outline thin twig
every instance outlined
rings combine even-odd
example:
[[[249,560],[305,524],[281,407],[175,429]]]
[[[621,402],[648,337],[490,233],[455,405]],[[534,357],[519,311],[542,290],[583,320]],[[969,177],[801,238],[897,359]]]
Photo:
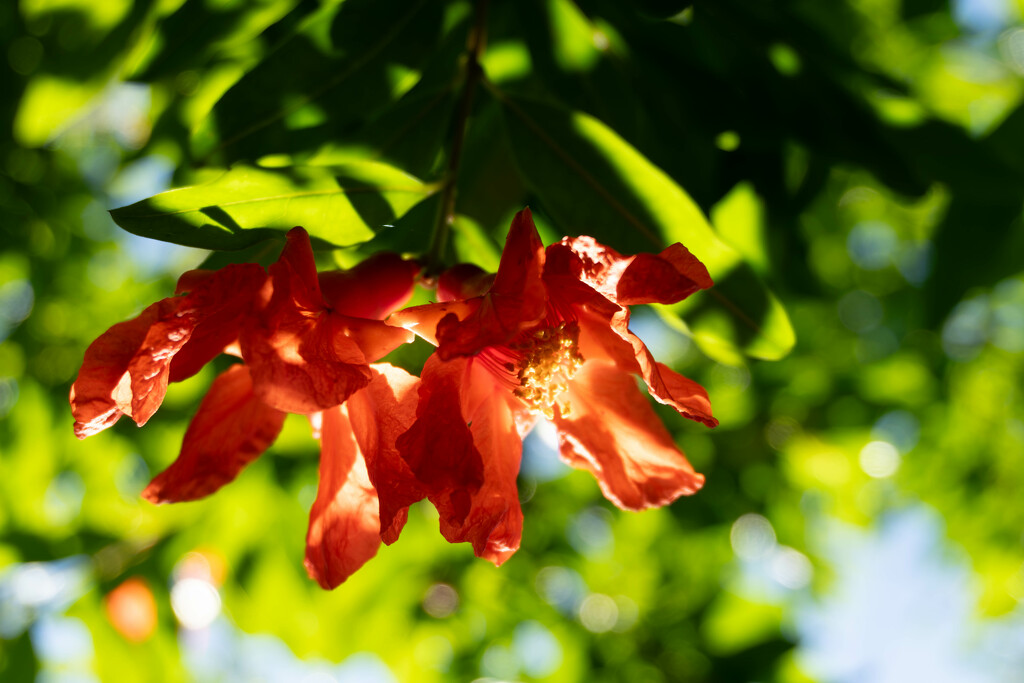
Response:
[[[441,192],[439,207],[429,248],[425,258],[426,274],[433,274],[440,270],[444,263],[444,256],[455,215],[456,190],[459,166],[469,116],[472,109],[472,101],[475,88],[482,74],[479,58],[483,50],[486,38],[486,18],[487,0],[479,0],[476,5],[474,23],[470,29],[467,39],[462,89],[456,111],[453,118],[450,136],[451,142]]]

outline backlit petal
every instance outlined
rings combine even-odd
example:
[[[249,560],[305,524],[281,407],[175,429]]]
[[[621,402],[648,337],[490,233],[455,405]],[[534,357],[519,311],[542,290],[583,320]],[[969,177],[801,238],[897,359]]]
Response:
[[[495,391],[490,372],[474,361],[467,376],[467,382],[477,388],[483,388],[484,397],[468,415],[474,444],[481,454],[484,466],[482,485],[474,491],[458,490],[431,499],[439,509],[441,533],[451,542],[470,541],[476,555],[500,566],[520,547],[523,523],[523,517],[518,495],[517,482],[521,459],[522,442],[516,423],[516,413],[525,413],[519,401],[503,390]],[[467,390],[466,395],[479,393]]]
[[[510,403],[519,404],[506,390],[498,390],[491,372],[471,359],[440,360],[434,355],[424,367],[416,424],[398,440],[399,449],[422,488],[439,512],[441,532],[449,542],[471,542],[476,554],[500,565],[519,547],[522,525],[522,517],[516,486],[521,450],[521,442]]]
[[[371,484],[344,405],[323,411],[322,423],[320,473],[317,496],[310,513],[305,563],[308,574],[326,589],[334,589],[376,554],[381,542],[376,491]]]
[[[508,233],[494,282],[489,291],[503,297],[540,300],[544,298],[543,285],[540,280],[544,264],[544,248],[532,219],[532,214],[529,208],[524,208],[515,215]]]
[[[415,424],[399,438],[397,444],[399,451],[424,490],[429,493],[444,491],[477,489],[482,482],[484,466],[461,408],[461,392],[470,363],[469,358],[443,362],[434,354],[427,359],[421,375]]]
[[[315,262],[308,234],[302,227],[296,227],[288,232],[286,244],[278,260],[267,269],[272,279],[274,288],[271,303],[271,308],[284,306],[311,311],[324,310],[325,304],[319,285]]]
[[[193,311],[196,319],[196,327],[188,341],[175,356],[170,367],[170,382],[180,381],[194,375],[205,365],[238,339],[241,328],[252,314],[253,307],[267,278],[263,268],[255,263],[229,265],[215,272],[198,271],[202,276],[190,276],[188,272],[179,279],[179,289],[184,286],[191,287],[183,305]]]
[[[385,543],[391,543],[396,540],[406,520],[408,506],[424,498],[425,494],[417,482],[410,468],[400,455],[396,444],[397,438],[411,427],[415,419],[418,399],[419,378],[388,364],[370,365],[374,377],[365,388],[353,394],[345,404],[357,443],[363,454],[370,479],[378,493],[381,525],[380,534]]]
[[[447,316],[452,315],[456,321],[465,319],[475,312],[479,307],[483,299],[480,297],[464,301],[450,301],[442,303],[428,304],[407,308],[394,313],[387,319],[387,324],[406,329],[436,346],[437,342],[436,332],[439,322]]]
[[[129,365],[128,370],[131,380],[131,411],[125,410],[139,426],[144,425],[160,406],[165,395],[169,377],[170,364],[176,354],[188,340],[194,329],[195,318],[183,309],[170,314],[162,316],[153,324]]]
[[[271,294],[269,301],[258,316],[258,323],[246,326],[241,333],[240,344],[243,357],[251,369],[256,393],[267,404],[284,412],[311,413],[338,405],[370,381],[371,374],[367,364],[412,338],[407,332],[387,326],[382,322],[346,317],[328,309],[321,294],[308,234],[299,227],[288,232],[288,241],[278,261],[269,267]]]
[[[267,406],[255,397],[248,369],[244,365],[236,364],[220,375],[211,386],[186,432],[180,454],[174,463],[154,479],[143,492],[143,497],[154,503],[178,502],[196,500],[212,493],[235,478],[243,468],[266,450],[278,436],[286,415]]]
[[[650,374],[651,378],[647,383],[652,395],[660,402],[674,407],[685,417],[701,422],[710,427],[718,426],[718,420],[713,417],[710,401],[707,393],[702,385],[676,372],[658,361]],[[650,357],[650,352],[645,347],[646,354]]]
[[[349,396],[369,383],[371,375],[366,358],[356,341],[347,336],[345,323],[329,313],[311,316],[296,310],[280,309],[276,318],[264,318],[262,326],[244,329],[240,340],[243,357],[251,370],[257,395],[269,405],[282,411],[296,413],[311,413],[341,404]]]
[[[335,334],[343,335],[353,341],[359,348],[367,362],[375,362],[403,344],[410,343],[414,338],[414,334],[408,330],[388,325],[381,321],[347,316],[332,312],[328,314],[335,328]]]
[[[587,360],[605,360],[613,362],[622,370],[636,374],[643,378],[652,396],[661,403],[672,406],[683,416],[714,428],[719,423],[712,415],[711,405],[706,392],[699,384],[680,375],[655,360],[643,341],[629,330],[629,309],[617,307],[613,308],[588,305],[579,309],[578,320],[580,327],[580,351]]]
[[[139,425],[144,424],[163,400],[168,380],[168,366],[174,355],[188,339],[193,327],[191,315],[180,315],[183,297],[171,297],[152,304],[134,319],[114,325],[87,347],[79,374],[70,392],[70,402],[75,421],[75,434],[81,439],[103,430],[115,423],[123,413],[132,416]]]
[[[703,486],[704,477],[695,472],[628,373],[605,361],[587,361],[570,384],[569,395],[571,410],[568,416],[556,415],[555,423],[559,431],[561,456],[569,465],[588,470],[594,474],[606,498],[623,509],[636,510],[668,504],[680,496],[694,493]]]
[[[622,305],[657,303],[674,303],[684,299],[696,291],[711,287],[713,283],[705,266],[682,245],[677,242],[658,254],[643,253],[632,256],[623,256],[610,247],[601,244],[590,237],[582,236],[574,238],[566,238],[548,249],[549,269],[569,271],[612,301]],[[571,252],[576,258],[569,257],[565,251]]]
[[[454,325],[454,319],[442,319],[437,329],[438,355],[444,359],[475,354],[487,347],[507,343],[522,330],[544,317],[547,301],[546,287],[541,277],[544,265],[544,249],[528,208],[517,213],[510,228],[494,282],[487,294],[483,296],[478,309]]]

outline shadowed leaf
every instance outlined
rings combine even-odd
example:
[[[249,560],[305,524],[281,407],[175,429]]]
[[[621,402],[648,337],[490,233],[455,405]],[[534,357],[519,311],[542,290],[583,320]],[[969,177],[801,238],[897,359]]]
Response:
[[[339,7],[325,7],[303,23],[301,27],[225,93],[192,140],[197,153],[224,163],[257,159],[270,154],[292,153],[309,143],[310,134],[320,142],[342,138],[351,127],[383,113],[420,82],[444,39],[451,36],[461,44],[457,29],[464,22],[443,20],[442,4],[417,0],[413,2],[350,0]]]

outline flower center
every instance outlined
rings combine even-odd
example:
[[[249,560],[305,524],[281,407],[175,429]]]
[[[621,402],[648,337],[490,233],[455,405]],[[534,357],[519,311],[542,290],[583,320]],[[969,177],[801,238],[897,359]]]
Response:
[[[509,346],[520,356],[518,375],[519,384],[513,393],[533,409],[550,419],[554,417],[556,409],[563,415],[568,415],[570,408],[568,401],[557,402],[558,396],[568,389],[568,382],[574,377],[584,360],[579,350],[579,325],[574,321],[563,321],[552,327],[545,327],[526,334]]]

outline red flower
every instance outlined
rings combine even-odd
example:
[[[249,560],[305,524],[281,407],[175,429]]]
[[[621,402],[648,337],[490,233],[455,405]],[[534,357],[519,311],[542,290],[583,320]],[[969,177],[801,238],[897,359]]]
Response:
[[[386,313],[405,303],[411,295],[417,266],[394,255],[368,260],[345,274],[323,276],[327,291],[335,296],[329,301],[320,286],[308,236],[300,227],[288,233],[288,242],[278,261],[269,267],[268,284],[261,293],[260,312],[256,323],[243,329],[239,340],[242,356],[251,368],[256,395],[267,404],[282,411],[297,413],[312,413],[341,404],[353,392],[368,385],[373,376],[368,365],[413,338],[410,334],[365,316],[369,313]],[[382,280],[393,284],[380,288]]]
[[[249,317],[255,294],[264,284],[266,277],[262,267],[255,264],[241,264],[226,267],[216,272],[190,271],[179,280],[178,291],[190,290],[187,295],[167,298],[148,306],[136,319],[114,325],[88,347],[80,372],[70,391],[70,402],[75,421],[75,434],[82,439],[110,427],[123,415],[128,415],[140,426],[146,423],[162,402],[169,381],[179,381],[193,375],[238,337],[242,322]]]
[[[287,412],[307,413],[322,432],[321,483],[311,514],[306,563],[311,575],[327,588],[336,586],[374,554],[381,538],[374,481],[388,485],[397,455],[393,442],[413,421],[417,379],[390,365],[372,363],[412,337],[410,332],[386,325],[380,320],[410,297],[418,267],[392,254],[378,254],[348,271],[317,275],[309,238],[303,228],[292,229],[280,258],[266,272],[256,264],[232,265],[215,272],[192,271],[182,276],[177,289],[190,293],[156,302],[135,319],[112,327],[90,346],[70,397],[80,439],[106,428],[126,413],[141,426],[157,409],[170,382],[189,377],[222,351],[240,354],[246,363],[233,365],[215,380],[188,428],[177,460],[149,484],[142,496],[154,503],[189,501],[209,495],[231,480],[277,438]],[[389,528],[401,529],[404,511],[389,511]]]
[[[375,364],[370,367],[373,377],[367,386],[353,394],[344,404],[324,411],[315,418],[321,440],[320,478],[317,496],[310,512],[305,563],[309,575],[326,589],[334,588],[376,554],[384,535],[396,537],[406,521],[407,509],[388,510],[388,528],[382,527],[378,492],[388,491],[394,484],[396,475],[408,471],[398,453],[395,443],[398,436],[409,428],[414,420],[419,379],[387,364]]]
[[[642,377],[653,397],[691,419],[716,426],[705,390],[699,385],[655,361],[645,346],[629,329],[629,304],[674,302],[713,284],[704,266],[679,243],[659,253],[625,257],[587,237],[566,238],[544,250],[527,208],[514,218],[498,270],[492,281],[476,268],[460,266],[441,277],[439,297],[456,299],[395,312],[388,322],[406,327],[439,346],[424,366],[415,423],[398,441],[398,448],[414,479],[381,493],[382,526],[389,525],[384,509],[400,509],[419,496],[429,498],[439,511],[442,534],[451,542],[470,541],[476,554],[499,565],[518,548],[523,521],[516,488],[522,437],[540,413],[552,419],[559,432],[560,456],[571,465],[592,471],[606,497],[621,508],[635,510],[664,505],[701,487],[704,480],[691,466],[634,382],[633,374]]]

